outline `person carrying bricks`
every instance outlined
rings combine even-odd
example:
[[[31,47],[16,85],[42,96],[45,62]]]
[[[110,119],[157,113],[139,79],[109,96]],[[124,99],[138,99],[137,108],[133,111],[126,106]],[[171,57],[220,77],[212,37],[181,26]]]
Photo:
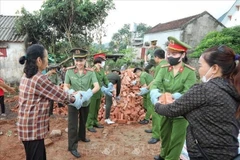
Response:
[[[99,124],[98,119],[98,114],[100,107],[102,95],[102,93],[112,96],[113,84],[108,80],[103,68],[104,68],[106,59],[106,54],[104,53],[98,53],[93,56],[94,61],[94,65],[92,69],[95,73],[97,77],[98,82],[101,88],[102,89],[95,93],[91,99],[88,117],[86,126],[89,132],[96,132],[96,129],[93,127],[100,128],[104,128],[103,126]],[[108,87],[105,87],[106,86]]]
[[[148,91],[149,86],[151,83],[153,79],[153,77],[149,74],[145,72],[140,68],[139,69],[138,67],[134,69],[133,72],[136,76],[136,77],[140,79],[140,84],[142,88],[140,88],[140,92],[141,93],[137,94],[143,96],[143,104],[145,111],[146,109],[146,114],[144,119],[138,122],[141,124],[148,124],[153,111],[153,108],[149,106],[152,106],[152,104],[148,102],[150,102],[150,97],[148,96],[149,90]]]
[[[119,100],[120,100],[121,83],[121,79],[120,75],[121,73],[119,69],[115,68],[116,69],[112,69],[112,72],[108,74],[107,73],[107,78],[112,84],[116,84],[116,98],[114,99]],[[106,94],[105,98],[106,100],[106,105],[105,110],[106,108],[105,113],[106,113],[105,118],[105,122],[108,124],[112,124],[116,122],[111,121],[110,116],[111,107],[113,102],[112,101],[112,96],[110,96]]]
[[[67,90],[72,89],[76,91],[76,90],[80,90],[80,94],[82,98],[84,101],[81,106],[80,108],[75,108],[70,105],[68,105],[68,149],[73,156],[77,158],[81,156],[77,149],[78,149],[78,141],[89,142],[90,142],[90,139],[86,138],[86,123],[89,110],[90,99],[94,93],[96,93],[100,88],[98,83],[97,78],[94,72],[89,70],[85,67],[87,55],[88,51],[78,48],[74,48],[69,52],[73,52],[73,57],[75,66],[73,67],[69,67],[65,75],[64,88],[64,90]]]
[[[59,67],[60,66],[56,64],[52,64],[48,66],[49,72],[48,70],[48,74],[46,74],[51,82],[55,85],[59,85],[58,86],[62,83],[60,77],[60,76],[57,71],[57,70]],[[49,116],[52,116],[53,115],[54,101],[52,100],[50,100],[50,105],[49,103],[50,107],[49,112]],[[58,103],[58,106],[62,105],[60,104],[62,103]]]
[[[160,124],[161,116],[155,112],[153,112],[152,115],[152,129],[146,129],[145,132],[148,133],[152,133],[152,138],[147,142],[150,144],[154,144],[154,142],[156,143],[160,138]],[[154,70],[154,79],[155,79],[158,73],[161,68],[162,65],[165,65],[169,63],[165,60],[165,51],[159,48],[154,51],[154,60],[156,64],[156,66]]]
[[[173,99],[177,99],[181,97],[185,93],[196,83],[196,74],[194,68],[186,64],[187,59],[186,54],[187,49],[192,48],[185,43],[180,41],[173,37],[168,37],[169,44],[167,48],[167,52],[166,56],[169,64],[162,66],[152,84],[150,94],[151,100],[154,105],[159,101],[160,94],[167,92],[172,94]],[[160,155],[154,157],[155,160],[178,160],[182,150],[186,136],[186,131],[188,123],[184,117],[179,117],[173,118],[162,116],[160,122],[160,127],[161,151]]]
[[[149,73],[149,69],[150,69],[157,64],[155,63],[154,58],[154,51],[159,48],[161,48],[155,44],[157,44],[157,40],[153,40],[152,39],[151,44],[150,48],[146,51],[148,52],[146,53],[144,58],[145,62],[144,65],[146,66],[144,70],[148,73]]]

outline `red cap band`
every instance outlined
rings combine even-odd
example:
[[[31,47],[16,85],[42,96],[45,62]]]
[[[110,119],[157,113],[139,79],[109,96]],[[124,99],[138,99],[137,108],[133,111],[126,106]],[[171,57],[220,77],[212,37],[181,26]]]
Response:
[[[187,51],[187,48],[175,43],[169,43],[168,48],[173,50],[180,51],[185,51],[183,52]]]

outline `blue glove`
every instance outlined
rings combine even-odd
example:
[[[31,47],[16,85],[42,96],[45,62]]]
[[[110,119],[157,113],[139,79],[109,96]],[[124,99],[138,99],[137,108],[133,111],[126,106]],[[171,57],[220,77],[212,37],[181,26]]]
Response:
[[[108,83],[108,89],[111,91],[113,91],[113,85],[110,81],[110,83]]]
[[[109,88],[107,88],[103,86],[102,85],[101,90],[103,93],[108,95],[109,96],[113,96]]]
[[[77,92],[77,94],[73,95],[75,98],[75,102],[74,103],[70,103],[70,105],[73,105],[75,107],[77,107],[75,108],[79,110],[81,107],[83,103],[82,99],[80,97],[80,92]]]
[[[137,94],[139,95],[143,95],[148,93],[150,91],[145,87],[141,88],[140,89],[140,93]]]
[[[154,105],[158,102],[158,98],[161,96],[161,92],[160,94],[159,89],[152,89],[150,92],[151,101]]]
[[[76,91],[72,89],[69,89],[64,91],[69,94],[72,94]]]
[[[92,91],[93,90],[89,89],[86,91],[80,91],[80,93],[82,96],[82,101],[85,102],[90,100],[90,99],[93,95]]]
[[[131,82],[132,85],[136,85],[137,81],[135,80]]]
[[[180,98],[182,95],[181,93],[177,92],[173,94],[172,95],[172,96],[175,100]]]

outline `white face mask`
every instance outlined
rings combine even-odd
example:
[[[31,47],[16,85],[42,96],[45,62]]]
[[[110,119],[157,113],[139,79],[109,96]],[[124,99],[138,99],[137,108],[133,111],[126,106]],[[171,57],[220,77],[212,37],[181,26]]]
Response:
[[[105,61],[102,61],[101,64],[102,69],[105,65]]]
[[[207,72],[201,79],[202,82],[207,82],[211,79],[213,75],[211,75],[211,77],[207,79],[206,76],[212,68],[212,66]]]

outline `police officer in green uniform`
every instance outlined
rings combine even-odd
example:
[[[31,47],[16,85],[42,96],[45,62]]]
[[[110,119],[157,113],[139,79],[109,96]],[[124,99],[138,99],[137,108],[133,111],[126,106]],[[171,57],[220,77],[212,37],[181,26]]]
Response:
[[[152,115],[152,130],[145,130],[146,133],[152,133],[152,137],[148,142],[149,144],[153,144],[157,143],[160,138],[160,125],[161,115],[160,115],[155,112],[153,112]],[[154,70],[154,79],[155,79],[158,73],[161,68],[161,66],[168,64],[166,60],[165,59],[165,51],[161,49],[156,49],[154,52],[154,60],[156,64],[156,66]]]
[[[49,77],[48,78],[53,84],[58,85],[62,83],[59,75],[58,74],[57,69],[60,68],[59,65],[55,64],[52,64],[48,66],[49,71],[45,74]],[[50,107],[49,112],[49,116],[53,115],[53,113],[54,101],[52,100],[51,99],[49,105]],[[58,106],[61,106],[61,103],[58,103]]]
[[[151,116],[154,110],[153,105],[151,104],[149,92],[150,85],[153,80],[153,76],[145,72],[143,72],[141,68],[135,68],[133,72],[137,76],[135,77],[140,78],[140,84],[142,88],[140,88],[140,92],[139,95],[143,96],[143,104],[145,111],[146,109],[146,114],[144,119],[138,122],[141,124],[148,124]]]
[[[110,96],[112,96],[112,94],[108,92],[113,89],[113,84],[109,82],[107,78],[103,68],[105,64],[106,58],[106,57],[105,53],[98,53],[94,55],[94,65],[93,70],[95,73],[97,77],[98,82],[101,88],[102,89],[95,93],[91,99],[88,117],[86,126],[87,126],[88,131],[92,132],[96,132],[95,128],[93,127],[99,128],[103,128],[103,126],[99,124],[98,119],[98,114],[100,107],[102,95],[102,92],[109,95]],[[108,86],[107,88],[104,86]]]
[[[151,87],[150,95],[152,103],[154,104],[158,102],[158,98],[160,97],[162,93],[168,92],[172,94],[173,99],[177,99],[181,97],[181,95],[188,91],[190,87],[196,83],[196,78],[195,69],[188,65],[184,63],[186,60],[186,53],[187,49],[191,48],[190,46],[180,41],[173,37],[168,37],[169,43],[167,51],[167,59],[169,63],[168,65],[164,65],[160,70],[157,75]],[[179,160],[180,155],[183,147],[186,136],[186,129],[188,125],[187,121],[183,117],[171,118],[163,116],[160,121],[160,135],[162,143],[161,146],[161,154],[154,157],[155,160]]]
[[[84,92],[80,94],[83,96],[81,97],[86,97],[86,101],[84,102],[79,110],[76,108],[69,105],[68,110],[68,149],[74,157],[80,158],[80,154],[77,149],[78,147],[78,141],[89,142],[90,140],[86,138],[86,122],[88,114],[90,101],[91,96],[95,93],[100,89],[95,73],[86,69],[85,66],[87,54],[87,51],[79,48],[75,48],[77,49],[72,49],[71,52],[74,52],[73,55],[75,66],[74,68],[68,69],[65,76],[64,89],[65,90],[74,89],[72,90]]]
[[[111,73],[107,74],[107,78],[112,84],[116,84],[116,100],[120,100],[120,96],[121,84],[121,79],[120,75],[121,73],[119,69],[115,68],[114,70],[113,68]],[[112,104],[112,96],[106,95],[105,98],[106,96],[106,100],[105,115],[106,113],[105,118],[105,122],[108,124],[112,124],[115,122],[111,121],[110,117],[110,113]]]
[[[158,46],[156,46],[157,42],[157,40],[152,40],[151,43],[151,47],[148,49],[146,54],[145,55],[145,64],[146,66],[144,70],[148,73],[149,73],[149,69],[150,69],[154,66],[155,66],[154,56],[154,52],[157,48],[161,48]],[[147,62],[148,58],[149,55],[150,59],[149,62]]]

